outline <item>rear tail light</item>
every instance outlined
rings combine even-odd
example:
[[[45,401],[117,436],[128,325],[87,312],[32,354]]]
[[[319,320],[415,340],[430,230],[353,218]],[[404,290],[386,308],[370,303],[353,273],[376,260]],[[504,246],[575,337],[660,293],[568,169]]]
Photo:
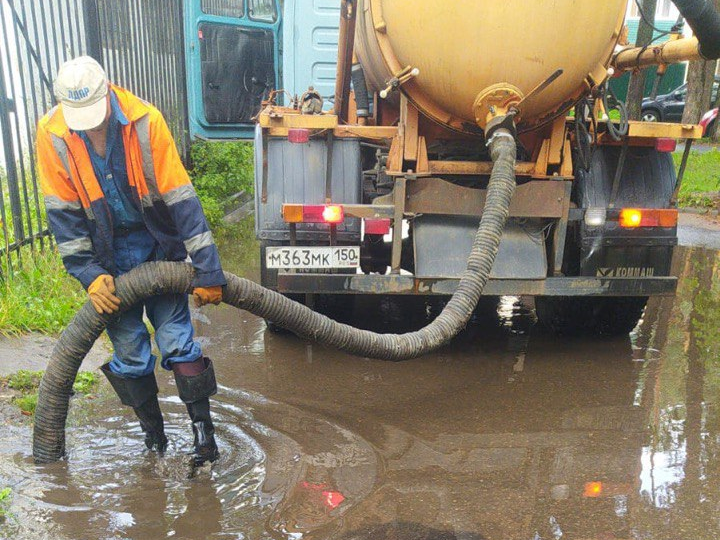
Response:
[[[342,207],[338,205],[327,205],[323,210],[322,216],[323,222],[335,224],[344,222],[344,212]]]
[[[306,129],[296,128],[292,128],[288,130],[288,139],[290,143],[299,144],[304,144],[309,142],[310,134],[310,130]]]
[[[365,234],[381,235],[385,235],[390,232],[391,224],[391,219],[365,219]]]
[[[655,142],[655,148],[658,152],[667,153],[671,153],[675,151],[677,146],[677,142],[676,139],[668,138],[658,138]]]
[[[654,227],[673,227],[677,226],[678,218],[678,211],[675,209],[648,209],[627,208],[620,210],[619,219],[620,227],[627,228]]]
[[[344,222],[344,208],[340,205],[312,205],[290,204],[284,204],[282,210],[283,216],[283,220],[288,223],[317,223],[338,224]]]

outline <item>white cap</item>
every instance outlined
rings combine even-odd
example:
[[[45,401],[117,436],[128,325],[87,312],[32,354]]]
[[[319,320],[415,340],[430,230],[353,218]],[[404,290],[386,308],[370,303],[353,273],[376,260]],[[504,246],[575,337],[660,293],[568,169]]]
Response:
[[[99,63],[89,56],[83,56],[65,62],[60,68],[54,84],[54,91],[56,99],[60,102],[65,120],[69,128],[76,131],[86,131],[97,127],[105,120],[107,113],[107,105],[106,98],[108,91],[108,80],[107,75]]]

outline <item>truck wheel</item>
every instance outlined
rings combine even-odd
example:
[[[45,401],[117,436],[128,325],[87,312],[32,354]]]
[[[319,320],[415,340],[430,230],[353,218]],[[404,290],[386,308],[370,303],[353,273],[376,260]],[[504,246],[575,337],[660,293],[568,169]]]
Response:
[[[633,330],[642,317],[648,298],[644,297],[616,297],[594,298],[566,297],[535,297],[535,305],[539,324],[544,328],[558,335],[572,335],[589,334],[611,336],[624,335]]]
[[[615,204],[619,207],[668,208],[676,183],[675,167],[670,153],[659,153],[655,148],[631,147],[628,152]],[[574,184],[573,200],[579,208],[598,207],[607,207],[610,202],[612,188],[621,150],[615,147],[598,147],[593,154],[590,170],[586,171],[576,163],[577,178]]]

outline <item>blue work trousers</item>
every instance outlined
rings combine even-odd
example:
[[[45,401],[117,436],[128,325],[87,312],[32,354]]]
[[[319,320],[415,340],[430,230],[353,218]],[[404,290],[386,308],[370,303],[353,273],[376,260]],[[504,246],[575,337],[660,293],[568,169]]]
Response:
[[[200,345],[194,341],[194,335],[188,303],[188,296],[184,294],[167,294],[150,298],[122,314],[107,325],[107,332],[114,346],[114,352],[110,367],[111,372],[125,377],[136,378],[144,376],[154,371],[156,358],[151,351],[151,338],[143,319],[144,311],[155,330],[155,340],[162,358],[161,366],[170,371],[173,363],[192,362],[200,358],[202,354]],[[113,238],[115,258],[119,276],[147,261],[163,260],[164,256],[153,237],[145,229]]]

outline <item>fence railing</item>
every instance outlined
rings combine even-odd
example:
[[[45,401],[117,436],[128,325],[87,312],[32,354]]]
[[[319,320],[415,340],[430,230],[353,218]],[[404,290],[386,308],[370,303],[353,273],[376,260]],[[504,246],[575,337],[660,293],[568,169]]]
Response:
[[[0,277],[23,263],[23,246],[43,250],[50,241],[34,153],[35,132],[38,121],[55,103],[52,86],[58,67],[68,59],[85,54],[95,57],[106,69],[111,80],[156,105],[164,114],[184,156],[188,146],[187,105],[183,35],[182,1],[176,0],[0,0],[0,263]]]

